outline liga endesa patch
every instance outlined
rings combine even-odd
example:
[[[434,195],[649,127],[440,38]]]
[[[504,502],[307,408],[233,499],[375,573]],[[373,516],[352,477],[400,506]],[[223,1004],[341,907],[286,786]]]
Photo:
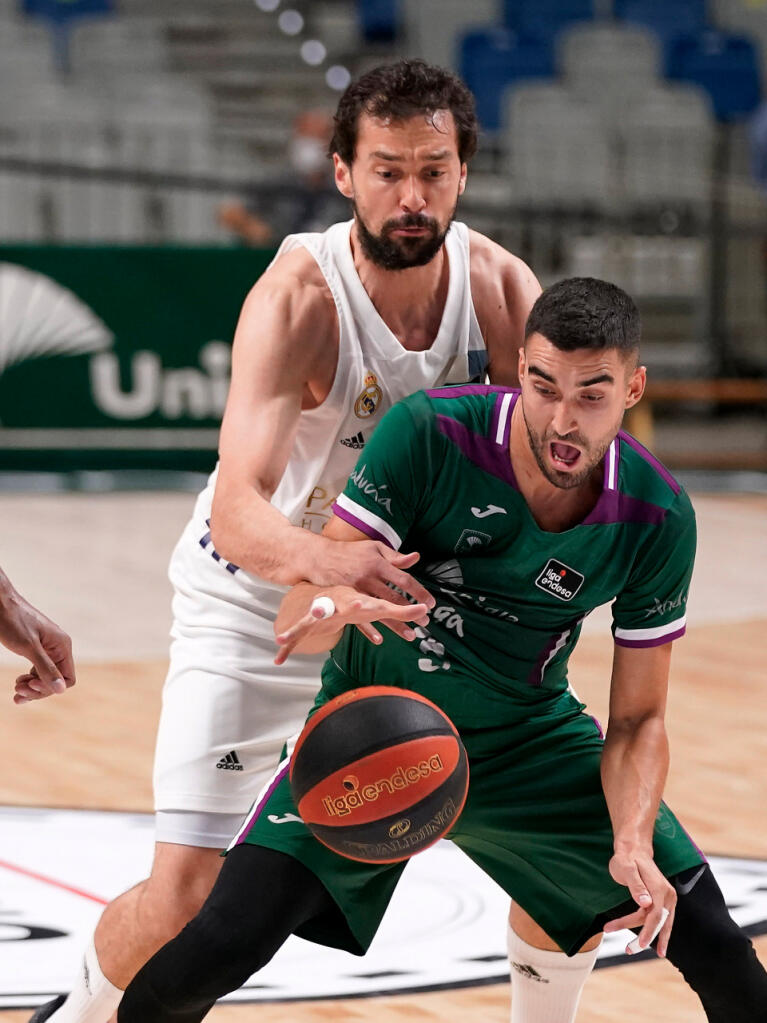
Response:
[[[536,580],[535,586],[564,601],[569,601],[578,593],[584,582],[584,576],[575,570],[552,557],[548,562]]]

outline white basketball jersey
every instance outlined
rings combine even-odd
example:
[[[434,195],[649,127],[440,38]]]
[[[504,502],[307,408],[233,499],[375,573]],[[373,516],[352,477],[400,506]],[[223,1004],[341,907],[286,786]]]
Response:
[[[323,233],[304,233],[286,237],[275,258],[303,245],[316,261],[334,298],[339,322],[339,344],[337,368],[331,390],[320,406],[302,412],[289,462],[271,501],[293,524],[319,532],[331,514],[332,503],[343,488],[364,446],[385,413],[394,403],[420,389],[482,379],[488,359],[471,299],[469,265],[469,234],[466,225],[453,222],[445,240],[449,272],[448,289],[441,324],[432,346],[426,351],[406,351],[379,315],[356,272],[350,242],[352,221],[335,224]],[[286,588],[263,581],[220,559],[210,543],[208,523],[217,472],[216,467],[198,501],[186,535],[216,560],[222,576],[243,583],[265,610],[276,609]],[[186,582],[194,586],[195,580],[189,577],[191,559],[186,559]],[[208,567],[203,571],[209,585]]]

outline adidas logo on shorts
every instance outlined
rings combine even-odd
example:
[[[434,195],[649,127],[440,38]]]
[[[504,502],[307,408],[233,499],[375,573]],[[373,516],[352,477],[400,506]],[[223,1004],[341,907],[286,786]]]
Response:
[[[215,767],[218,769],[227,770],[242,771],[243,767],[235,751],[231,751],[219,760]]]
[[[362,449],[365,445],[365,439],[361,431],[353,437],[340,439],[340,443],[345,446],[357,450]]]

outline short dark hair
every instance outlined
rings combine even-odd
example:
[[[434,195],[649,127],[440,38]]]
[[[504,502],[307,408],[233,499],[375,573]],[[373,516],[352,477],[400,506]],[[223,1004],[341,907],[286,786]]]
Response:
[[[431,65],[419,59],[404,59],[395,63],[376,67],[349,85],[340,99],[334,119],[334,133],[329,146],[330,155],[337,153],[346,164],[351,165],[355,154],[360,114],[365,113],[373,117],[401,121],[420,114],[428,116],[442,110],[448,110],[452,113],[456,127],[459,157],[462,163],[467,162],[476,152],[478,128],[474,98],[469,89],[457,75],[445,69]]]
[[[576,277],[562,280],[543,291],[536,301],[528,317],[525,330],[525,340],[535,333],[540,334],[560,350],[569,351],[586,348],[593,349],[619,349],[625,356],[638,352],[641,332],[640,314],[634,302],[628,294],[615,284],[589,277]]]

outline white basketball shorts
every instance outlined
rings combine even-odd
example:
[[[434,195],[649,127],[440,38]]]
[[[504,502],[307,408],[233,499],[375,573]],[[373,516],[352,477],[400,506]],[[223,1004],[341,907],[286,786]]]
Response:
[[[169,575],[174,586],[171,662],[164,690],[154,769],[155,805],[160,822],[184,816],[162,812],[189,811],[198,833],[205,814],[244,815],[275,768],[285,740],[300,730],[320,684],[320,670],[326,655],[294,655],[280,668],[272,663],[277,650],[273,630],[274,618],[285,589],[258,583],[241,571],[231,572],[223,560],[215,560],[209,540],[193,520],[184,532],[172,556]],[[186,843],[217,846],[218,842],[190,841]],[[169,839],[158,830],[159,841]]]

